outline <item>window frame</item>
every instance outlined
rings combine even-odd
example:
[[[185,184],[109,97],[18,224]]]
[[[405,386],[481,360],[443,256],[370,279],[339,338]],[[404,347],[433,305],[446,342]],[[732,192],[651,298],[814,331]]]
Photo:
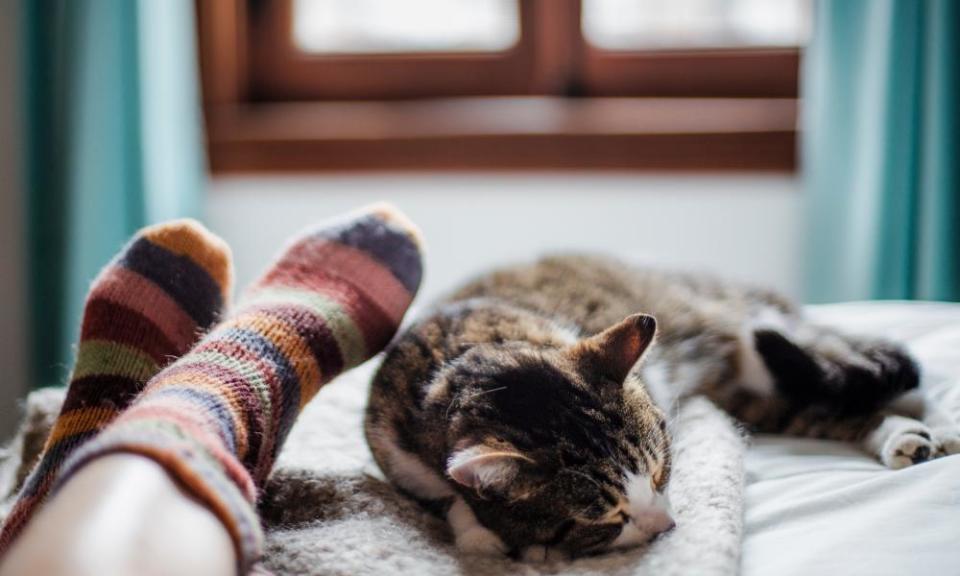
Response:
[[[520,4],[520,38],[514,46],[499,52],[445,52],[373,54],[313,54],[300,51],[294,44],[292,37],[293,0],[274,0],[259,6],[259,12],[251,21],[252,48],[251,85],[253,93],[270,100],[387,100],[429,97],[498,95],[528,91],[533,69],[533,44],[535,32],[530,16],[534,7],[528,2]]]
[[[519,0],[521,39],[512,49],[495,53],[364,55],[315,56],[297,51],[291,36],[292,0],[197,0],[198,35],[210,164],[213,174],[271,171],[476,169],[537,169],[720,170],[792,172],[796,169],[799,49],[743,49],[624,52],[605,51],[589,45],[580,30],[580,0]]]
[[[588,46],[585,50],[583,70],[588,94],[600,96],[696,97],[759,98],[797,98],[800,51],[794,48],[726,48],[689,50],[664,50],[637,52],[621,52],[607,51]]]

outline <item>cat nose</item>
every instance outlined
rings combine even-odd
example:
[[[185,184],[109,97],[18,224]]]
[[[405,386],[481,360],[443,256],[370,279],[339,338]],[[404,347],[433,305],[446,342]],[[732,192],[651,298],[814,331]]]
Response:
[[[674,514],[669,499],[663,494],[656,494],[654,501],[654,506],[649,510],[650,520],[650,526],[653,533],[658,534],[666,532],[675,528],[676,524],[673,518]]]
[[[677,526],[672,516],[668,512],[661,510],[652,510],[649,514],[646,520],[652,536],[658,535],[671,530]]]

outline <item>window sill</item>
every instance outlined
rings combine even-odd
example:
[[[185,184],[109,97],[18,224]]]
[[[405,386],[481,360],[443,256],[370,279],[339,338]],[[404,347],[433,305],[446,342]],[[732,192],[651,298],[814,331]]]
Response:
[[[792,172],[796,170],[797,100],[749,98],[621,98],[487,97],[385,102],[334,102],[207,105],[208,146],[211,168],[215,174],[246,172],[295,172],[340,170],[607,169],[682,171],[749,171]]]

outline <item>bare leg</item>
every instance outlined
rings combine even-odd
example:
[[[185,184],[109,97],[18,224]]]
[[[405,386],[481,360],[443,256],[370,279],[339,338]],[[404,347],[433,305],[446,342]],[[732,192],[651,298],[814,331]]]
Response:
[[[0,576],[28,574],[98,576],[137,574],[147,576],[164,574],[224,576],[236,574],[236,554],[228,533],[221,522],[208,509],[181,490],[161,466],[149,459],[134,455],[120,454],[102,458],[81,469],[37,514],[0,564]]]

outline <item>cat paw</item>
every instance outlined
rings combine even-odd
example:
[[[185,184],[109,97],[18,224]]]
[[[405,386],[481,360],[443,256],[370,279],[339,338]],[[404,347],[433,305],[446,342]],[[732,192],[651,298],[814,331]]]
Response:
[[[462,554],[495,556],[507,554],[508,549],[499,536],[481,524],[469,506],[463,499],[458,497],[451,505],[447,513],[447,518],[454,537],[456,547]]]
[[[932,431],[934,440],[936,447],[935,457],[947,456],[955,454],[960,454],[960,429],[950,426],[946,427],[935,427]]]
[[[533,545],[525,548],[521,551],[520,556],[521,560],[525,562],[534,562],[538,563],[558,561],[567,559],[567,555],[561,550],[542,545]]]
[[[888,439],[881,454],[881,460],[888,467],[892,469],[901,469],[936,458],[938,447],[929,430],[922,426],[911,429],[907,429],[899,431]]]
[[[481,526],[476,526],[457,534],[455,538],[455,543],[458,550],[463,554],[476,555],[503,555],[507,553],[507,548],[499,537],[491,531]]]

